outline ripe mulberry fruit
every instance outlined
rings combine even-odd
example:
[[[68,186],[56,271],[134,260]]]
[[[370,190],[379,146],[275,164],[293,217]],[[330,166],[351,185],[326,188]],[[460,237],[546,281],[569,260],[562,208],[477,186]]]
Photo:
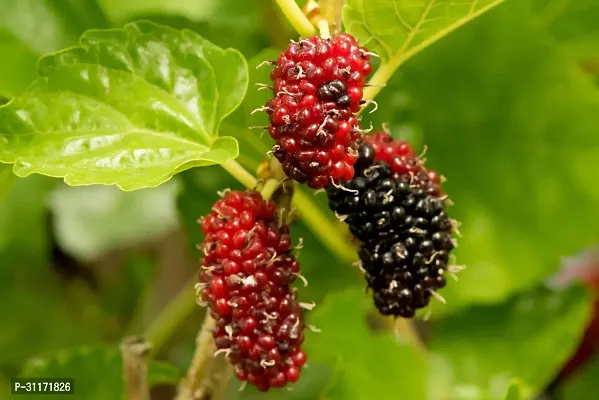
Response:
[[[356,114],[363,103],[362,99],[366,76],[371,73],[370,54],[363,48],[359,47],[355,39],[346,32],[330,38],[310,37],[291,44],[279,56],[271,75],[273,96],[263,108],[269,115],[269,134],[274,139],[273,154],[281,162],[283,169],[288,176],[301,183],[306,183],[313,188],[322,188],[333,182],[351,179],[354,173],[353,166],[356,160],[355,141],[361,134]]]
[[[452,236],[453,222],[445,211],[446,197],[440,195],[441,191],[437,179],[437,175],[426,170],[422,161],[414,155],[413,149],[406,142],[394,141],[388,136],[378,135],[364,139],[359,145],[355,177],[338,187],[327,187],[330,208],[343,217],[353,235],[362,243],[358,252],[368,285],[373,291],[374,303],[382,314],[409,318],[414,316],[416,310],[428,306],[431,296],[441,297],[435,292],[446,285],[445,273],[448,269],[449,255],[455,246]]]
[[[200,299],[208,304],[210,312],[216,323],[213,334],[218,351],[226,353],[235,370],[238,379],[249,382],[263,392],[272,387],[282,387],[299,379],[301,368],[306,361],[306,355],[301,349],[304,325],[301,306],[291,285],[299,273],[299,264],[292,252],[288,226],[279,225],[275,219],[275,204],[271,201],[264,201],[257,191],[231,191],[215,203],[210,214],[203,218],[201,224],[205,237],[201,247],[204,255],[198,288],[201,292]]]

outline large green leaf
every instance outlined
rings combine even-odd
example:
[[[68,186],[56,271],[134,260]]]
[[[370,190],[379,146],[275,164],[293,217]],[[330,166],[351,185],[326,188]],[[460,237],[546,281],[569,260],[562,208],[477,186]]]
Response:
[[[112,20],[120,23],[142,14],[154,14],[177,15],[184,16],[192,20],[200,20],[214,15],[214,11],[218,9],[219,0],[204,0],[200,1],[192,0],[132,0],[128,1],[112,0],[98,0]]]
[[[90,347],[86,346],[64,350],[56,353],[31,359],[25,366],[20,376],[26,378],[69,378],[74,380],[73,385],[74,398],[78,399],[93,400],[119,399],[123,398],[123,373],[122,358],[117,350],[98,347]],[[150,385],[163,384],[176,384],[180,378],[180,372],[174,367],[163,362],[150,361],[148,371],[148,381]],[[44,395],[44,399],[59,400],[65,397],[64,393],[54,395]],[[37,399],[39,395],[18,395],[10,398],[19,399]]]
[[[180,31],[146,22],[128,24],[124,29],[90,31],[82,36],[79,46],[43,58],[40,63],[41,78],[33,88],[0,109],[0,131],[6,136],[0,147],[0,161],[15,163],[14,170],[17,175],[24,176],[35,173],[64,178],[69,185],[115,184],[124,190],[132,190],[159,185],[176,173],[192,167],[226,162],[238,155],[237,141],[230,137],[216,137],[221,120],[239,106],[247,88],[247,66],[244,57],[233,49],[222,50],[191,31]]]
[[[92,28],[108,28],[107,22],[101,10],[94,0],[2,0],[0,4],[0,56],[3,60],[0,64],[0,95],[9,98],[19,94],[27,88],[36,78],[36,67],[39,54],[55,50],[75,44],[79,36],[84,30]]]
[[[0,51],[3,61],[0,65],[0,96],[9,98],[25,90],[36,78],[36,64],[39,56],[25,44],[6,31],[0,29]]]
[[[512,299],[504,304],[496,306],[478,306],[440,322],[438,328],[434,331],[430,346],[432,363],[430,380],[435,391],[435,399],[465,400],[470,399],[504,399],[512,378],[520,378],[535,393],[540,392],[551,380],[577,345],[590,316],[590,296],[580,287],[573,287],[556,293],[543,287]]]
[[[423,356],[414,347],[401,343],[388,332],[374,333],[367,324],[367,313],[372,311],[371,299],[359,290],[348,290],[330,295],[309,314],[308,322],[321,329],[321,333],[307,333],[306,348],[310,359],[321,360],[337,359],[337,373],[326,392],[322,394],[322,398],[340,400],[354,400],[391,399],[396,398],[421,400],[426,398],[426,385],[427,363]]]
[[[504,0],[471,0],[457,1],[435,0],[350,0],[344,11],[344,23],[348,32],[352,34],[361,41],[361,45],[380,55],[383,60],[394,65],[398,65],[449,33],[502,2]]]
[[[596,128],[599,124],[599,93],[593,81],[581,71],[576,62],[561,50],[534,21],[527,4],[508,2],[473,22],[445,40],[442,46],[434,46],[405,64],[403,70],[381,93],[379,104],[392,103],[400,91],[407,91],[413,99],[414,119],[422,127],[428,165],[447,178],[446,191],[455,204],[447,212],[462,223],[460,230],[463,236],[456,251],[457,263],[466,266],[458,282],[451,281],[442,292],[449,305],[435,307],[433,315],[473,302],[498,302],[516,292],[532,287],[558,268],[560,258],[597,242],[596,221],[599,216],[599,172],[596,167],[599,145]],[[376,119],[375,127],[394,115],[382,113],[384,119]]]

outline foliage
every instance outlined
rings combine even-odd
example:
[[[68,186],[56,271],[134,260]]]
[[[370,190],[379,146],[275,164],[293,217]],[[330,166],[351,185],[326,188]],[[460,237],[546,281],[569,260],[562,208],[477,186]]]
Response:
[[[11,377],[70,377],[76,380],[76,399],[116,399],[123,395],[122,361],[117,344],[125,335],[147,331],[151,339],[157,325],[167,336],[150,362],[150,383],[155,386],[175,386],[187,368],[201,321],[189,286],[181,287],[202,254],[194,247],[202,238],[197,219],[208,212],[220,189],[250,186],[273,141],[250,127],[267,125],[266,116],[249,112],[263,105],[270,95],[254,85],[269,82],[269,67],[257,68],[264,60],[273,60],[290,39],[298,39],[278,7],[285,1],[187,0],[0,0],[0,197],[0,392],[8,392]],[[444,400],[531,399],[545,389],[574,350],[589,319],[593,295],[576,285],[557,291],[543,284],[559,267],[560,258],[595,244],[599,179],[595,127],[599,125],[598,8],[592,1],[525,1],[349,0],[343,11],[344,28],[381,57],[365,96],[378,102],[376,113],[363,113],[362,126],[388,124],[393,134],[426,149],[428,164],[448,178],[445,188],[454,204],[449,212],[461,222],[457,262],[468,267],[442,291],[448,305],[434,304],[430,322],[418,321],[426,340],[424,350],[394,333],[393,322],[376,315],[358,269],[349,265],[355,258],[355,246],[327,208],[326,196],[297,188],[294,203],[300,219],[291,226],[294,244],[302,237],[304,246],[298,257],[309,286],[298,285],[300,300],[318,304],[306,319],[322,332],[305,334],[309,366],[293,389],[262,394],[231,380],[226,399],[416,399]],[[597,357],[558,390],[567,399],[596,398]]]

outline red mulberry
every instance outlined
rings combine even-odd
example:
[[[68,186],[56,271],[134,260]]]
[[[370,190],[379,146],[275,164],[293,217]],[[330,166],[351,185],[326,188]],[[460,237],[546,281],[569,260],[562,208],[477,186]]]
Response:
[[[290,286],[299,272],[299,265],[291,251],[288,226],[279,226],[275,220],[275,204],[271,201],[264,201],[258,192],[250,191],[231,191],[213,205],[212,212],[202,220],[202,227],[205,237],[201,247],[204,255],[200,277],[201,298],[209,304],[210,312],[217,324],[213,332],[217,348],[227,353],[228,358],[233,365],[238,379],[249,382],[263,392],[272,387],[282,387],[299,379],[301,368],[306,361],[306,355],[300,348],[304,339],[303,333],[304,325],[301,307],[296,299],[295,290]]]
[[[264,108],[268,113],[270,122],[269,133],[274,140],[273,154],[281,163],[285,172],[288,176],[313,188],[323,188],[332,182],[352,179],[354,172],[353,166],[356,160],[355,141],[361,134],[357,116],[353,114],[360,109],[366,76],[371,72],[370,55],[366,50],[358,46],[356,41],[351,35],[344,33],[330,38],[310,37],[291,44],[279,56],[271,75],[274,97],[269,100]]]
[[[330,208],[343,216],[352,233],[361,243],[359,255],[368,285],[373,291],[374,302],[381,314],[407,317],[413,317],[417,309],[426,307],[437,290],[446,286],[445,274],[448,268],[449,254],[455,246],[452,236],[453,223],[445,211],[445,197],[439,196],[440,189],[427,170],[407,143],[391,140],[379,135],[363,140],[374,144],[361,143],[358,150],[359,156],[356,165],[356,176],[339,187],[327,187]],[[394,169],[387,161],[401,158],[402,170]]]

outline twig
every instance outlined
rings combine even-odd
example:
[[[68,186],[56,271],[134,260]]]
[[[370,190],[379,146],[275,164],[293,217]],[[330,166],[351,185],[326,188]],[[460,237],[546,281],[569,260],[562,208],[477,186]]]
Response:
[[[342,19],[342,11],[345,4],[347,0],[321,0],[319,3],[321,16],[326,19],[330,28],[331,33],[334,35],[341,31]]]
[[[305,36],[311,36],[315,34],[316,30],[309,20],[305,16],[300,8],[297,4],[295,0],[276,0],[277,3],[286,17],[294,28],[300,35]]]
[[[196,339],[196,347],[191,364],[185,376],[180,383],[176,400],[194,400],[204,398],[205,390],[202,385],[209,362],[213,357],[215,350],[212,334],[212,330],[216,323],[207,310],[202,327],[199,332]]]
[[[134,336],[125,338],[120,346],[123,358],[123,366],[126,400],[149,400],[150,396],[149,387],[147,379],[147,359],[151,346],[141,337]]]

